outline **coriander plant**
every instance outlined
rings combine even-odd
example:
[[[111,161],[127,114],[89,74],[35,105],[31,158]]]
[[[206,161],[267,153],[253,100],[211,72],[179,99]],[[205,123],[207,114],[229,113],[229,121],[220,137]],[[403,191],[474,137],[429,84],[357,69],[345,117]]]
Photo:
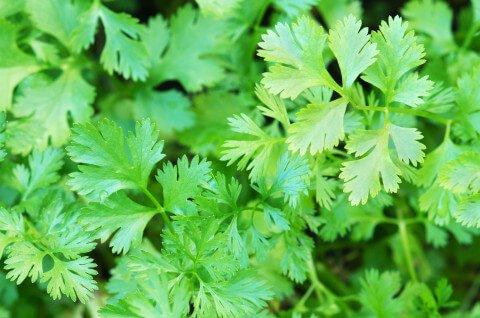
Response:
[[[0,317],[211,318],[252,317],[480,317],[480,237],[480,1],[411,0],[407,1],[309,0],[118,0],[0,0]]]

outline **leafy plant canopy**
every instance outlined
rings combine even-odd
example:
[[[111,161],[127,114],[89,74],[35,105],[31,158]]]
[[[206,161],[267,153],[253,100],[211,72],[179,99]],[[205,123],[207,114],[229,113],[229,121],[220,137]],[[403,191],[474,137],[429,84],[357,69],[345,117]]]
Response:
[[[102,317],[109,318],[252,317],[480,317],[480,237],[480,1],[411,0],[406,2],[341,0],[200,0],[194,1],[0,0],[0,317]]]

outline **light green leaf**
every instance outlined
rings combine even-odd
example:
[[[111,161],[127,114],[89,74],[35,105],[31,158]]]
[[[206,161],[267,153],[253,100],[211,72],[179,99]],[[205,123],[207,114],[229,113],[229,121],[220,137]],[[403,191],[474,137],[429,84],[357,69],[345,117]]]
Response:
[[[84,8],[84,12],[80,16],[80,23],[74,31],[70,40],[74,49],[78,52],[89,47],[94,41],[94,37],[96,32],[98,21],[101,20],[105,34],[105,44],[100,56],[100,60],[105,70],[110,74],[114,72],[121,74],[126,79],[128,79],[144,81],[147,77],[150,64],[148,54],[145,45],[139,40],[144,29],[137,19],[125,13],[115,13],[99,2],[94,1],[89,8]]]
[[[29,157],[28,162],[29,168],[27,169],[24,165],[20,164],[15,167],[13,171],[14,176],[24,199],[36,190],[44,188],[56,182],[60,179],[58,172],[63,165],[63,158],[64,154],[61,150],[53,148],[47,148],[41,152],[35,149]]]
[[[77,122],[84,122],[88,120],[93,112],[91,105],[95,97],[95,89],[82,76],[80,70],[71,68],[64,71],[59,77],[52,81],[39,80],[33,86],[29,87],[23,91],[21,96],[17,99],[12,110],[16,117],[28,117],[27,121],[29,126],[41,125],[43,129],[40,136],[35,136],[35,140],[30,141],[32,145],[43,149],[47,146],[49,139],[54,146],[63,145],[70,136],[69,115]]]
[[[81,220],[85,223],[87,229],[92,231],[98,230],[102,238],[112,237],[110,243],[113,253],[127,253],[130,248],[137,246],[141,243],[144,229],[149,221],[157,212],[155,209],[138,204],[129,198],[122,192],[118,192],[109,197],[104,203],[91,203],[82,210]]]
[[[151,90],[142,90],[136,94],[134,107],[135,115],[138,119],[149,118],[154,121],[159,130],[163,135],[170,136],[175,132],[178,132],[186,129],[190,127],[194,124],[194,115],[191,109],[190,102],[188,98],[176,90],[171,90],[159,92]]]
[[[383,93],[388,101],[396,101],[414,107],[418,106],[428,94],[433,87],[433,83],[428,80],[426,76],[419,78],[417,73],[407,73],[426,62],[423,58],[425,54],[423,46],[418,43],[413,31],[407,32],[408,24],[397,16],[393,18],[389,17],[388,22],[382,21],[379,31],[372,32],[372,41],[376,44],[379,51],[376,62],[369,67],[364,73],[363,79],[379,88]]]
[[[153,124],[147,119],[136,123],[134,132],[129,132],[126,138],[121,128],[112,121],[105,119],[95,124],[89,123],[75,126],[71,144],[66,148],[73,161],[79,164],[79,172],[72,173],[68,183],[72,189],[94,201],[102,201],[115,192],[122,189],[141,189],[146,188],[151,170],[165,156],[162,154],[163,142],[158,140],[158,132]]]
[[[13,24],[5,21],[0,21],[0,28],[3,32],[0,32],[0,78],[2,79],[0,85],[0,111],[5,110],[10,108],[12,104],[13,92],[17,85],[25,78],[29,75],[37,71],[41,68],[36,62],[34,58],[20,50],[17,45],[16,39],[18,30]]]
[[[321,26],[311,18],[304,16],[296,21],[291,27],[283,23],[278,23],[275,27],[275,31],[269,30],[266,34],[262,35],[262,40],[259,44],[260,49],[257,54],[267,61],[275,63],[264,76],[262,83],[272,94],[279,94],[283,98],[295,98],[306,89],[322,85],[326,82],[321,76],[331,79],[326,71],[322,55],[325,48],[327,36]]]
[[[370,36],[367,28],[361,29],[361,21],[356,19],[353,15],[352,14],[340,21],[338,21],[329,34],[329,45],[338,62],[342,76],[342,83],[345,88],[351,87],[356,78],[369,66],[374,62],[377,54],[376,45],[369,42]]]
[[[35,0],[26,0],[26,10],[30,16],[35,26],[42,31],[52,35],[58,39],[62,44],[69,48],[72,34],[78,23],[80,9],[79,0],[75,3],[71,2],[73,1],[53,0],[39,1]]]
[[[464,199],[459,203],[457,212],[454,215],[455,219],[464,226],[480,228],[480,195],[471,196]]]
[[[442,55],[455,48],[455,44],[452,31],[452,12],[448,5],[443,1],[431,0],[416,0],[412,1],[409,1],[406,6],[402,9],[402,15],[406,17],[412,28],[418,32],[422,37],[427,47],[427,53],[434,55]]]
[[[442,187],[458,194],[475,193],[480,192],[480,162],[479,153],[471,151],[462,153],[458,158],[445,164],[440,171],[439,178],[439,182]]]
[[[383,318],[400,316],[404,307],[400,299],[395,297],[401,287],[400,275],[396,272],[385,272],[381,274],[376,270],[370,270],[365,273],[365,277],[360,282],[362,289],[359,296],[359,299],[362,305],[362,312],[365,316]]]
[[[164,202],[163,206],[168,211],[176,214],[185,215],[191,214],[196,211],[195,204],[190,199],[194,198],[201,190],[200,186],[208,182],[211,178],[210,162],[205,160],[200,161],[199,157],[195,157],[189,162],[186,156],[184,156],[177,161],[177,165],[173,166],[170,162],[165,164],[162,169],[157,171],[156,180],[162,185]]]
[[[265,106],[256,106],[261,111],[264,116],[269,117],[275,119],[281,123],[285,127],[289,126],[290,122],[286,108],[285,104],[284,104],[283,100],[276,96],[269,93],[263,86],[257,85],[255,89],[255,93],[258,98]]]
[[[221,81],[224,77],[224,68],[211,56],[218,48],[219,39],[222,35],[223,27],[219,20],[211,19],[202,16],[190,5],[185,5],[179,9],[176,13],[170,20],[170,41],[167,49],[159,61],[153,66],[151,80],[154,83],[158,83],[168,80],[178,80],[185,88],[188,92],[199,92],[204,86],[209,87]]]
[[[422,138],[421,133],[414,128],[406,128],[397,126],[393,124],[388,124],[384,128],[377,130],[369,130],[359,131],[352,135],[347,144],[348,153],[354,153],[356,157],[367,155],[360,159],[344,162],[342,167],[340,177],[345,181],[344,192],[350,193],[349,198],[350,202],[355,205],[360,203],[365,204],[369,195],[375,197],[381,189],[380,178],[386,192],[396,192],[399,187],[398,185],[401,181],[399,177],[402,173],[400,169],[392,160],[389,148],[389,140],[392,139],[398,158],[406,164],[411,163],[415,165],[419,162],[423,161],[425,146],[417,141]]]
[[[308,151],[312,155],[327,150],[334,149],[344,137],[344,131],[343,124],[347,103],[344,99],[338,99],[334,101],[320,104],[310,104],[306,107],[300,110],[297,114],[297,121],[289,127],[287,142],[289,145],[289,149],[293,152],[299,151],[302,156]]]

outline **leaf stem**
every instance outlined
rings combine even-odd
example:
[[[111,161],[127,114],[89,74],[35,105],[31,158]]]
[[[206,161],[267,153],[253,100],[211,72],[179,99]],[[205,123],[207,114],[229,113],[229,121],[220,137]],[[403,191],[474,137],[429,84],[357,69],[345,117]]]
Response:
[[[184,250],[187,255],[194,263],[196,262],[196,258],[190,251],[182,242],[182,241],[176,232],[171,221],[163,207],[148,189],[144,187],[140,188],[143,192],[151,201],[153,203],[160,214],[164,223],[172,234],[174,238],[177,242]]]
[[[318,298],[321,299],[322,297],[322,293],[326,294],[328,296],[334,296],[334,294],[322,284],[318,277],[312,257],[311,256],[307,264],[308,268],[309,277],[311,282],[314,287],[316,293]]]
[[[472,41],[475,36],[479,26],[479,23],[473,22],[472,23],[468,31],[466,36],[460,49],[460,51],[464,51],[468,49],[470,46]]]
[[[415,116],[427,118],[445,124],[447,124],[450,120],[442,116],[422,110],[396,107],[395,108],[391,107],[387,109],[387,107],[366,105],[366,106],[355,105],[350,102],[350,105],[356,109],[362,110],[373,111],[386,112],[388,111],[392,113],[397,113]]]
[[[176,233],[170,220],[164,208],[160,204],[158,201],[148,189],[142,187],[142,190],[144,193],[151,201],[153,203],[160,214],[163,220],[167,227],[172,233],[176,234]]]
[[[397,211],[399,217],[399,221],[398,224],[400,237],[403,251],[404,251],[404,255],[407,265],[407,269],[409,273],[411,279],[415,282],[418,280],[417,277],[414,266],[412,254],[410,247],[410,243],[406,226],[407,224],[403,218],[402,212],[401,211]]]

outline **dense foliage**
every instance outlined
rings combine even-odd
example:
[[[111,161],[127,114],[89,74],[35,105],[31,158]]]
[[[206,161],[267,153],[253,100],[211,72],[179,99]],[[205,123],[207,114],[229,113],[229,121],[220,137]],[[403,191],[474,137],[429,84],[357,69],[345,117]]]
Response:
[[[480,1],[447,3],[435,0],[411,0],[394,9],[396,1],[318,0],[202,0],[192,1],[0,0],[0,257],[0,317],[386,317],[479,317],[480,261],[480,48]]]

